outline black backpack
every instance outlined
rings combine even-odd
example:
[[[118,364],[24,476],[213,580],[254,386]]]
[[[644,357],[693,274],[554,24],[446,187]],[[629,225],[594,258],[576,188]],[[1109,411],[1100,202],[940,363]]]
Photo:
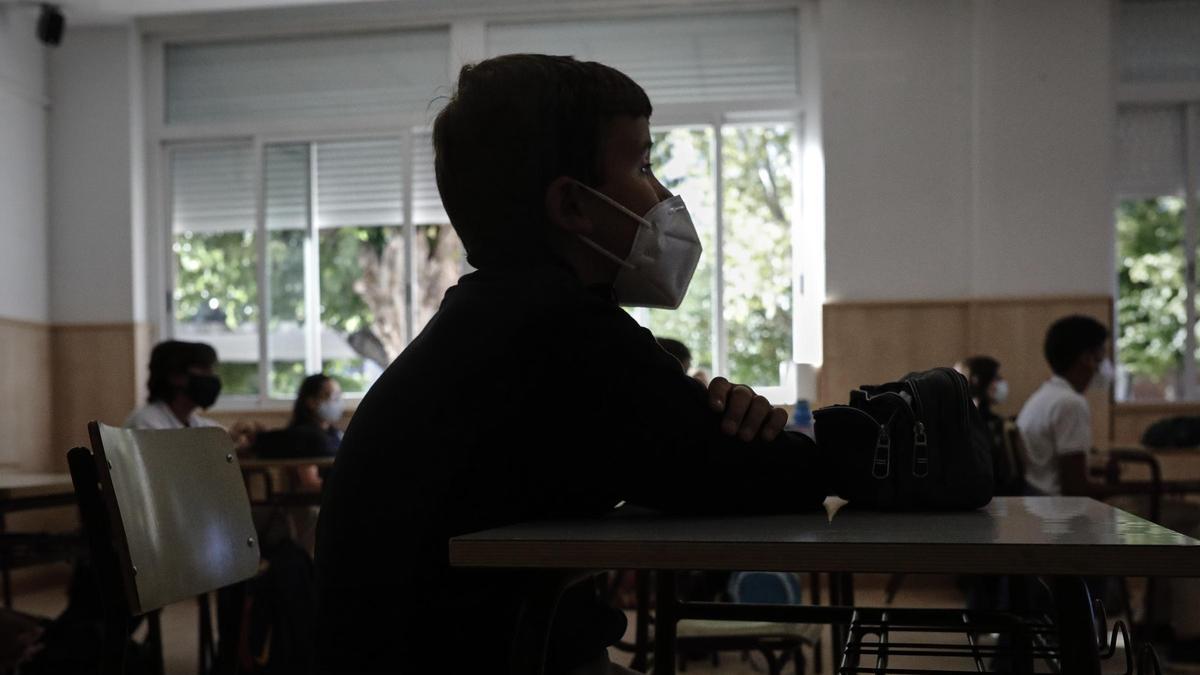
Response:
[[[966,378],[950,367],[906,375],[899,381],[876,386],[864,386],[851,392],[849,405],[836,405],[814,411],[817,446],[834,472],[834,492],[854,506],[889,509],[974,509],[986,505],[993,497],[994,483],[992,461],[986,429],[970,397]]]

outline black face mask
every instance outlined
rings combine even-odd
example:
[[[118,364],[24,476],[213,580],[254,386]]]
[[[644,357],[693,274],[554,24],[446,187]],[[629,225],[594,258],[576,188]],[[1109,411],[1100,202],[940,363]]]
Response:
[[[214,375],[205,375],[189,374],[185,392],[188,397],[200,407],[207,409],[214,404],[221,390],[221,379]]]

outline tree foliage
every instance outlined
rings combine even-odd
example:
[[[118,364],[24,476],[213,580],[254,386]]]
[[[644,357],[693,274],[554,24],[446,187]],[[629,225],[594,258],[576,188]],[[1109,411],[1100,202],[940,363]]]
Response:
[[[1154,380],[1173,377],[1181,370],[1186,325],[1183,199],[1175,197],[1122,201],[1117,211],[1118,325],[1117,347],[1121,364],[1131,374]]]

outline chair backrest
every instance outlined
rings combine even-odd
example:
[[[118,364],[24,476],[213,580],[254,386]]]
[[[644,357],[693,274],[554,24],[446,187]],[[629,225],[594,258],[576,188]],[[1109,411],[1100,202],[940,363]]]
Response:
[[[129,613],[134,616],[250,578],[258,571],[260,556],[249,504],[232,440],[223,429],[135,430],[111,427],[93,422],[89,424],[96,478],[100,495],[99,506],[104,512]],[[72,458],[72,474],[76,474],[77,458]]]
[[[1006,448],[1006,452],[1018,477],[1023,481],[1025,472],[1025,453],[1024,442],[1019,428],[1015,420],[1010,418],[1004,421],[1004,436]]]

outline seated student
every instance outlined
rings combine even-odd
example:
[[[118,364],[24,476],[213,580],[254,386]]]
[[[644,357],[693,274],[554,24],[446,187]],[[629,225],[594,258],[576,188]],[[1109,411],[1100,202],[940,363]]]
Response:
[[[1053,374],[1030,398],[1021,409],[1017,421],[1025,448],[1025,476],[1028,486],[1035,492],[1047,495],[1077,495],[1103,497],[1111,492],[1104,485],[1088,480],[1087,456],[1093,449],[1090,407],[1083,393],[1090,388],[1105,389],[1112,383],[1113,368],[1108,356],[1108,329],[1091,317],[1074,315],[1057,320],[1048,330],[1044,344],[1044,354]]]
[[[692,371],[692,356],[688,347],[681,341],[671,338],[657,338],[658,343],[665,351],[673,356],[679,361],[684,372],[688,374],[702,384],[707,385],[709,381],[708,375],[705,371],[701,370]]]
[[[337,425],[341,421],[344,410],[341,387],[335,379],[322,373],[307,376],[302,382],[297,394],[288,428],[294,430],[308,430],[320,436],[324,441],[323,455],[332,456],[336,454],[342,440],[342,432]]]
[[[344,410],[340,385],[332,377],[319,373],[305,378],[302,382],[293,405],[292,417],[285,429],[255,432],[252,447],[254,454],[264,458],[306,458],[335,456],[341,443],[342,433],[336,425],[341,419]],[[295,474],[300,490],[319,491],[321,487],[321,478],[315,465],[295,470]]]
[[[536,518],[604,515],[621,501],[681,513],[766,513],[818,509],[828,490],[814,443],[802,435],[782,431],[787,415],[750,390],[717,378],[708,389],[683,373],[679,365],[619,305],[677,307],[699,259],[699,244],[685,206],[656,180],[649,162],[651,104],[641,87],[611,67],[564,57],[525,54],[493,58],[461,69],[456,90],[434,123],[435,170],[442,201],[475,271],[448,291],[435,317],[367,392],[350,423],[324,493],[316,551],[319,596],[318,671],[325,673],[505,672],[522,596],[524,573],[453,568],[447,563],[449,537]],[[569,588],[559,603],[549,645],[547,673],[607,672],[606,647],[621,639],[625,616],[599,604],[589,584]]]
[[[177,429],[191,427],[217,427],[219,423],[198,414],[197,410],[210,408],[215,402],[221,389],[221,381],[214,371],[217,361],[216,351],[207,344],[170,340],[159,343],[153,348],[149,365],[148,394],[147,403],[130,414],[123,426],[138,429]]]
[[[993,458],[993,471],[996,486],[995,495],[1019,495],[1024,493],[1024,483],[1020,470],[1009,453],[1005,435],[1005,420],[994,412],[994,406],[1002,405],[1008,398],[1008,384],[1000,372],[1000,363],[992,357],[980,355],[968,358],[955,367],[967,377],[972,399],[986,425]]]

